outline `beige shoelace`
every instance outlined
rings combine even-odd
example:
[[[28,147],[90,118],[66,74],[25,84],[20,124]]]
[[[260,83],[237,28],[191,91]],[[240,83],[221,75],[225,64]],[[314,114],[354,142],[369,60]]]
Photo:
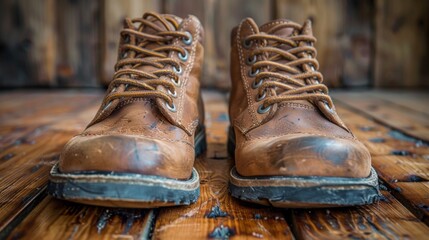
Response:
[[[286,22],[278,25],[265,33],[258,31],[244,39],[243,46],[249,49],[253,43],[258,43],[261,47],[254,49],[247,58],[246,63],[252,66],[249,75],[255,77],[252,87],[258,90],[257,101],[263,101],[258,110],[259,113],[267,113],[273,104],[286,101],[299,100],[322,101],[330,108],[334,106],[331,99],[328,95],[328,89],[323,83],[323,77],[321,73],[317,71],[319,65],[316,59],[316,50],[312,45],[316,40],[313,36],[300,34],[302,30],[302,26],[298,24],[290,22]],[[294,33],[290,37],[284,38],[271,34],[283,28],[294,28]],[[266,57],[264,60],[258,61],[257,55]],[[279,47],[285,45],[291,47],[286,50]],[[286,60],[287,62],[283,64],[278,62],[280,60]],[[278,70],[284,71],[289,74],[279,73]],[[256,25],[253,29],[259,29]],[[267,69],[263,72],[259,69]],[[270,94],[267,94],[270,88]]]
[[[180,60],[185,61],[189,58],[189,54],[185,48],[172,45],[173,40],[179,38],[187,45],[192,44],[192,35],[188,32],[177,31],[179,24],[174,18],[153,13],[145,13],[142,18],[130,19],[125,20],[125,29],[121,31],[120,58],[115,66],[115,73],[112,81],[109,86],[108,93],[102,102],[106,109],[113,100],[123,98],[160,98],[164,100],[171,111],[176,110],[172,98],[176,96],[176,87],[180,85],[179,76],[183,71],[179,62],[168,55],[173,51],[177,52]],[[149,72],[138,69],[136,69],[143,66],[151,66],[159,70]],[[160,84],[167,89],[167,93],[156,89]],[[165,29],[155,24],[154,19],[165,27]],[[155,44],[160,46],[147,48],[148,44]],[[135,23],[140,23],[139,27],[134,26]],[[151,33],[148,33],[147,29],[152,29]],[[166,68],[169,64],[173,68]],[[168,78],[160,78],[165,75]],[[126,86],[120,88],[118,86]]]

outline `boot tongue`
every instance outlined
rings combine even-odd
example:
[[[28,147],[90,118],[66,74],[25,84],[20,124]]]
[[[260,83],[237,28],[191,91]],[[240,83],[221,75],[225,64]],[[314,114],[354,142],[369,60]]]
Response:
[[[259,27],[261,33],[262,32],[263,32],[271,34],[284,38],[290,37],[293,34],[294,30],[293,28],[288,27],[278,28],[279,24],[283,23],[292,22],[289,20],[285,19],[282,19],[278,20],[274,20],[267,23]]]
[[[277,36],[285,39],[289,38],[294,35],[308,34],[308,22],[305,23],[301,32],[297,32],[297,30],[291,27],[280,27],[281,24],[286,23],[295,23],[291,21],[286,19],[282,19],[278,20],[274,20],[267,23],[259,27],[260,32],[264,32],[268,34]],[[282,44],[275,47],[285,51],[289,50],[294,47],[292,47],[286,44]],[[311,106],[315,105],[309,101],[305,100],[298,100],[293,102]],[[284,64],[288,63],[289,61],[283,58],[276,60],[277,63]],[[277,69],[278,73],[290,76],[291,74],[288,72],[278,70]],[[295,79],[304,84],[305,84],[305,81],[301,79]],[[276,90],[277,94],[281,94],[283,90]],[[296,69],[303,71],[302,67],[297,66]],[[293,87],[298,87],[294,85],[288,84]]]

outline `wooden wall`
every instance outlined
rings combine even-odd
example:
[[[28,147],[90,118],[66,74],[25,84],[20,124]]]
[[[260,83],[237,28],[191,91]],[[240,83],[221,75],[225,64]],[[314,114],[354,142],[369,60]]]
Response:
[[[61,87],[94,87],[108,83],[113,73],[113,66],[116,60],[117,48],[122,21],[125,16],[139,17],[146,11],[155,11],[175,14],[183,17],[189,14],[196,15],[204,25],[206,33],[205,46],[206,54],[203,81],[204,86],[229,89],[229,68],[230,30],[246,17],[252,17],[260,24],[274,18],[287,18],[301,23],[308,18],[313,20],[314,31],[318,40],[316,44],[319,54],[319,60],[327,85],[338,87],[429,87],[429,13],[429,1],[425,0],[406,1],[400,0],[150,0],[5,0],[0,0],[0,87],[29,87],[38,86]]]

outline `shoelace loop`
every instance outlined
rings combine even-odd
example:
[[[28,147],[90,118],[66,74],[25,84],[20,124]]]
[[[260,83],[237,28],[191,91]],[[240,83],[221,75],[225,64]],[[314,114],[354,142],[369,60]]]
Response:
[[[173,98],[177,97],[176,87],[180,87],[179,76],[183,71],[182,67],[179,61],[169,56],[171,52],[177,52],[179,60],[186,62],[189,57],[189,53],[184,47],[171,45],[176,38],[181,39],[184,45],[188,45],[192,44],[192,35],[188,32],[178,31],[179,23],[172,17],[164,16],[154,13],[145,13],[142,18],[130,19],[125,19],[125,27],[121,32],[121,38],[119,54],[119,59],[115,66],[115,73],[109,86],[108,93],[103,101],[104,109],[107,109],[113,100],[123,98],[160,98],[164,100],[168,109],[174,112],[175,108]],[[150,66],[158,70],[148,72],[137,68],[144,66]],[[156,88],[161,85],[168,91],[164,92]],[[162,27],[154,23],[154,20],[161,23]],[[151,48],[146,47],[151,44]],[[167,68],[168,64],[172,68]],[[139,26],[135,27],[136,22]],[[150,29],[150,32],[145,30]],[[168,78],[161,78],[163,76]]]
[[[323,75],[317,70],[319,66],[318,62],[315,58],[317,53],[313,45],[316,40],[313,36],[302,34],[302,26],[298,24],[290,22],[286,22],[280,24],[275,27],[270,29],[267,33],[257,31],[256,33],[248,36],[243,40],[243,47],[249,49],[254,44],[259,44],[259,47],[253,49],[246,59],[246,64],[251,66],[248,75],[255,78],[251,87],[259,90],[255,100],[264,102],[258,107],[258,113],[263,114],[269,111],[272,105],[286,101],[300,100],[323,101],[329,108],[333,108],[333,103],[328,94],[328,89],[323,83]],[[271,34],[283,28],[292,28],[294,33],[290,36],[285,38]],[[286,63],[279,63],[279,60],[286,60]],[[287,49],[281,48],[286,45]],[[285,72],[286,74],[278,72],[280,71]],[[261,60],[258,61],[258,55]]]

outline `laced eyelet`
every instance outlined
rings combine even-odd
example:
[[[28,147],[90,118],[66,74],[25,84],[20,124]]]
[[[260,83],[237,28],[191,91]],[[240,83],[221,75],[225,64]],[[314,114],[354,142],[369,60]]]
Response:
[[[257,70],[253,72],[251,68],[248,73],[248,74],[250,77],[254,77],[259,73],[259,69],[257,69]]]
[[[185,62],[188,60],[189,56],[188,52],[185,48],[184,50],[185,54],[183,56],[182,53],[179,52],[178,55],[179,59]]]
[[[332,109],[326,101],[322,101],[325,105],[327,108],[327,109],[332,110]]]
[[[170,110],[172,112],[176,112],[176,107],[174,103],[173,102],[171,107],[168,102],[165,102],[165,104],[168,110]]]
[[[258,102],[264,99],[265,99],[266,95],[266,91],[264,90],[262,95],[261,97],[258,93],[257,98],[256,100],[258,101]]]
[[[115,92],[117,88],[115,87],[111,89],[113,90],[110,91],[110,93],[114,93]]]
[[[271,109],[271,106],[269,106],[265,108],[264,107],[262,103],[258,108],[257,112],[260,114],[263,114],[267,112]]]
[[[103,111],[107,109],[111,104],[112,102],[111,101],[105,105],[103,109]]]
[[[175,79],[171,78],[171,80],[175,86],[180,86],[180,81],[178,78],[177,82]]]
[[[252,46],[253,42],[253,41],[244,40],[243,43],[243,47],[247,49],[248,49]]]
[[[124,43],[129,43],[130,41],[130,36],[128,35],[127,34],[124,38]]]
[[[182,72],[182,68],[179,64],[179,66],[177,69],[174,65],[173,70],[174,72],[180,75]]]
[[[169,95],[176,98],[177,96],[177,92],[176,91],[172,92],[169,90],[167,91]]]
[[[260,81],[253,81],[252,84],[252,88],[255,89],[259,88],[262,84],[263,82],[263,80],[258,80]]]
[[[123,52],[121,56],[122,58],[126,58],[128,56],[128,52]]]
[[[190,32],[186,31],[185,33],[187,36],[187,38],[183,38],[182,40],[184,44],[189,45],[191,45],[193,40],[192,34]]]
[[[251,65],[255,63],[257,59],[256,55],[253,55],[253,58],[250,58],[250,56],[246,58],[246,63],[247,65]]]

